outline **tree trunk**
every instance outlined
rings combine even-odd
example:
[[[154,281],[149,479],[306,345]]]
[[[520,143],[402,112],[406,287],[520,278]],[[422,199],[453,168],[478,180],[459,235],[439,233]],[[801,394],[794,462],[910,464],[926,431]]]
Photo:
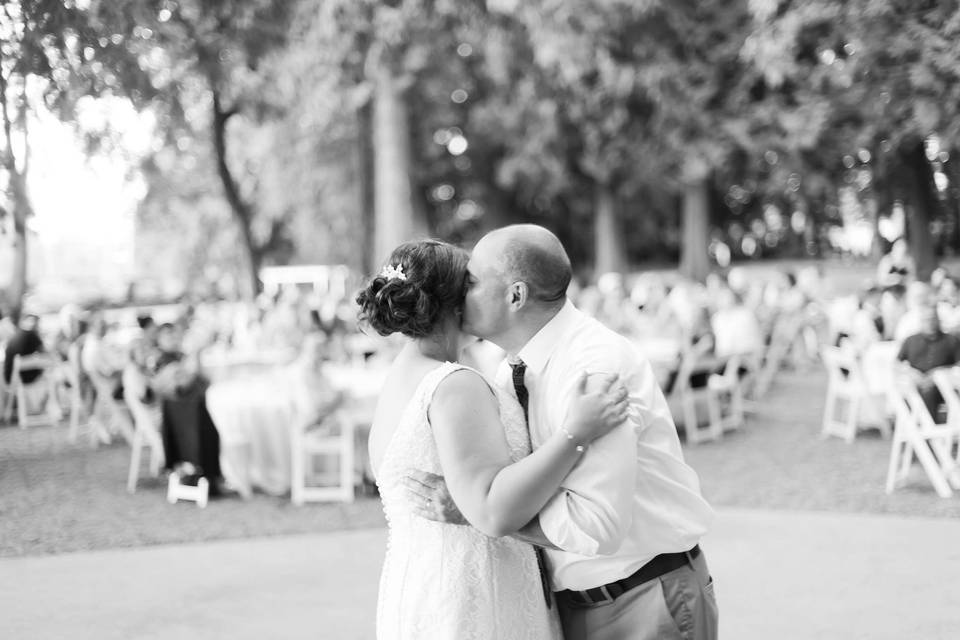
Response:
[[[12,210],[14,233],[14,256],[13,271],[8,296],[10,303],[9,313],[14,322],[19,322],[23,299],[27,289],[28,242],[27,233],[27,221],[32,215],[32,207],[27,189],[26,176],[14,167],[8,167],[9,178],[13,204]]]
[[[366,273],[374,273],[379,266],[377,262],[380,258],[376,256],[369,239],[374,237],[375,227],[374,213],[375,209],[374,184],[374,154],[372,134],[372,104],[368,101],[357,110],[358,137],[358,161],[359,173],[358,177],[361,217],[361,233],[359,237],[359,267]]]
[[[622,225],[618,215],[616,198],[611,186],[597,182],[594,191],[595,215],[594,220],[595,272],[597,276],[610,272],[623,273],[627,266],[624,235],[622,229]]]
[[[380,61],[375,73],[375,87],[373,111],[374,185],[374,229],[373,262],[378,266],[386,259],[397,245],[426,233],[426,224],[415,215],[411,190],[410,132],[407,108],[400,83],[386,61]]]
[[[13,243],[14,257],[13,270],[7,295],[10,307],[6,310],[14,322],[19,322],[23,299],[27,289],[27,260],[28,256],[27,221],[33,214],[27,186],[29,143],[27,139],[25,80],[21,96],[21,109],[20,122],[22,129],[25,156],[22,169],[18,168],[13,149],[13,125],[7,97],[8,82],[0,70],[0,117],[2,121],[4,137],[4,149],[2,159],[2,164],[8,175],[8,187],[11,197],[14,238]]]
[[[907,238],[911,253],[916,263],[918,279],[927,280],[936,266],[937,260],[930,227],[930,221],[937,208],[937,201],[933,189],[931,165],[926,157],[923,140],[903,152],[902,160],[906,179],[908,204],[907,209]]]
[[[247,276],[248,290],[253,299],[261,292],[260,270],[262,262],[262,252],[253,235],[252,228],[253,211],[249,203],[244,201],[227,163],[226,134],[227,121],[235,112],[225,110],[220,101],[219,92],[214,88],[212,92],[213,126],[215,154],[218,175],[224,189],[224,193],[233,215],[239,227],[247,259],[248,271]]]
[[[948,177],[949,184],[947,192],[947,200],[949,204],[949,214],[952,218],[953,224],[953,232],[950,240],[954,255],[960,250],[960,154],[960,149],[951,149],[950,156],[950,160],[944,165],[944,171]]]
[[[709,240],[709,208],[708,203],[709,173],[703,169],[689,172],[683,191],[682,206],[682,230],[680,273],[686,277],[703,282],[710,271],[708,250]]]

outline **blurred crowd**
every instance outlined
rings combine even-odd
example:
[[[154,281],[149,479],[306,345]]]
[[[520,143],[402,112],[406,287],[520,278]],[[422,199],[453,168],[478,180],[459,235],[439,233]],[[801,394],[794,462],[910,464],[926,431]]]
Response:
[[[83,308],[69,304],[55,314],[40,315],[27,309],[16,326],[7,318],[0,320],[0,338],[4,359],[4,407],[19,401],[14,393],[15,382],[23,383],[29,413],[45,409],[58,417],[71,412],[71,436],[86,430],[94,443],[107,443],[119,436],[132,443],[138,415],[149,414],[163,435],[168,469],[187,462],[198,475],[219,477],[216,428],[205,409],[206,389],[217,380],[258,374],[284,378],[301,411],[320,418],[340,400],[324,374],[324,365],[329,362],[360,366],[378,350],[372,340],[358,331],[353,301],[347,296],[321,296],[292,284],[250,303],[214,301],[143,308]],[[14,362],[33,362],[40,356],[48,362],[43,367],[19,369]],[[32,384],[43,375],[56,380],[53,384]]]

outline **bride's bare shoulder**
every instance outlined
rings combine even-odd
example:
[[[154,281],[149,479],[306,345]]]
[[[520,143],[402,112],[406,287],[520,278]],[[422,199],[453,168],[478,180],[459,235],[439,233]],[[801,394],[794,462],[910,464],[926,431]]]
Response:
[[[495,396],[487,380],[478,371],[468,368],[459,368],[447,375],[439,382],[434,392],[432,401],[431,408],[441,411],[455,409],[459,411],[469,407],[463,403],[494,403]]]

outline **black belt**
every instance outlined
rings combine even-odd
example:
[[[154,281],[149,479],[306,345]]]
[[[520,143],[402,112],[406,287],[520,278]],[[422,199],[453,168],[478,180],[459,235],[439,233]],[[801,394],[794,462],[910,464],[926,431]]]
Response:
[[[687,552],[662,554],[657,556],[634,573],[623,579],[601,586],[581,591],[567,590],[561,591],[556,594],[559,601],[575,606],[585,606],[611,602],[631,589],[690,563],[700,555],[701,551],[698,545]]]

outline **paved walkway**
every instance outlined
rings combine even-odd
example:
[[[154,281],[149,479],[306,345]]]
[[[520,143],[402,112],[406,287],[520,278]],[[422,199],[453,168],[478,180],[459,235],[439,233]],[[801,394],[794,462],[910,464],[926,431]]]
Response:
[[[331,533],[0,560],[0,638],[40,640],[60,638],[108,640],[201,638],[206,639],[364,639],[373,637],[378,572],[384,548],[384,530],[369,529]],[[721,610],[721,637],[726,640],[781,639],[943,639],[960,637],[960,598],[956,583],[960,573],[960,522],[955,520],[725,509],[704,545],[716,581]]]

